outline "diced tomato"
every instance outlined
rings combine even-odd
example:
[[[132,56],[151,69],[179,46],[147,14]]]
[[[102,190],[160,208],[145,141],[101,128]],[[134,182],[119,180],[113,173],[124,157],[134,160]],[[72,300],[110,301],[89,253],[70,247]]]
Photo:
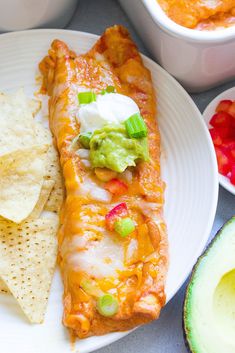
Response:
[[[235,101],[227,100],[222,100],[218,105],[216,109],[216,114],[213,115],[210,121],[210,123],[213,128],[209,130],[215,149],[217,160],[219,173],[228,177],[229,177],[232,184],[235,185]]]
[[[228,110],[228,113],[235,118],[235,100],[230,106]]]
[[[232,101],[230,100],[222,100],[218,105],[216,109],[216,112],[228,112],[229,107],[232,105]]]
[[[235,187],[235,165],[233,165],[231,169],[230,181]]]
[[[232,140],[235,141],[235,127],[232,129],[230,129],[230,134],[229,135]]]
[[[229,159],[223,150],[219,147],[215,147],[215,149],[217,160],[219,173],[226,176],[230,171],[231,169],[231,163]]]
[[[213,142],[215,146],[219,146],[221,145],[223,141],[221,136],[219,134],[217,130],[218,129],[212,128],[214,129],[209,129],[210,134]]]
[[[226,112],[219,112],[215,114],[214,114],[211,119],[210,122],[211,126],[216,127],[230,127],[232,125],[233,117],[229,114]]]
[[[235,147],[235,140],[231,139],[225,139],[222,144],[223,146],[229,149],[231,149]]]
[[[235,146],[232,148],[231,147],[230,153],[230,157],[233,163],[235,163]],[[235,141],[234,144],[235,145]]]
[[[223,142],[221,137],[218,132],[215,128],[211,128],[213,129],[209,129],[210,134],[212,139],[215,146],[218,146],[222,144],[222,142]]]
[[[120,218],[124,218],[128,216],[128,211],[126,203],[120,203],[111,210],[105,217],[106,225],[107,229],[112,230],[114,229],[114,223]]]
[[[232,118],[232,121],[231,125],[235,130],[235,115],[230,114]]]
[[[231,136],[232,129],[228,127],[217,127],[216,130],[219,135],[220,135],[223,140],[226,139],[230,138]]]
[[[226,140],[228,141],[223,141],[222,146],[221,144],[221,148],[225,153],[231,161],[233,163],[235,163],[235,140]]]
[[[125,194],[128,190],[128,187],[126,183],[118,179],[114,178],[115,179],[112,179],[105,184],[105,189],[112,193],[112,194],[119,195]]]

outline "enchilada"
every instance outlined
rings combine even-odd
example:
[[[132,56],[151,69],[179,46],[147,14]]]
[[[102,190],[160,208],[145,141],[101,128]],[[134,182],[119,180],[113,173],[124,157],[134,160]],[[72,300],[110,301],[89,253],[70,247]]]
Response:
[[[59,237],[59,262],[64,285],[64,311],[63,322],[73,333],[81,338],[116,331],[124,331],[157,318],[165,301],[165,283],[168,264],[168,247],[165,223],[163,219],[164,187],[160,174],[160,136],[156,120],[156,109],[155,96],[150,73],[144,65],[136,47],[130,38],[127,30],[120,26],[115,26],[106,30],[92,49],[84,55],[77,55],[58,39],[53,42],[47,56],[42,61],[39,66],[43,77],[42,91],[50,96],[49,105],[50,128],[54,136],[59,153],[66,191],[66,198],[61,211]]]

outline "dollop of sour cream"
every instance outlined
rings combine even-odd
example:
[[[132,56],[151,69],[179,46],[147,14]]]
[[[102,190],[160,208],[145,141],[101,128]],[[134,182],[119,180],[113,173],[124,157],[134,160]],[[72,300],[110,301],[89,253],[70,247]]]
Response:
[[[80,133],[92,132],[103,127],[108,124],[118,124],[122,123],[132,115],[139,112],[139,109],[136,103],[129,97],[121,94],[115,93],[110,93],[103,95],[97,95],[96,101],[88,104],[81,105],[79,108],[77,118],[79,122],[80,126]]]

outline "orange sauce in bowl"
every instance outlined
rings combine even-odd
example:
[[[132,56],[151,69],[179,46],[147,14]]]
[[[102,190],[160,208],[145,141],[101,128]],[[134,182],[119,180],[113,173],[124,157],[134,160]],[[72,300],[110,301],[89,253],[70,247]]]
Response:
[[[193,29],[202,30],[212,30],[220,28],[225,28],[231,26],[235,24],[235,0],[169,0],[158,0],[159,4],[168,16],[171,19],[178,24],[185,27]]]

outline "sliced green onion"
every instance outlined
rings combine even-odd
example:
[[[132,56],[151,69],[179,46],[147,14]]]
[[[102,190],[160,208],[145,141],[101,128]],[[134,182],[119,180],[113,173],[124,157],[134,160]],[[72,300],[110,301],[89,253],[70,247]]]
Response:
[[[146,137],[147,135],[147,127],[143,119],[139,113],[136,113],[128,118],[125,122],[125,126],[129,137],[134,138],[139,138]]]
[[[115,87],[113,86],[107,86],[106,88],[106,92],[109,93],[114,93],[115,91]]]
[[[91,132],[87,132],[87,133],[80,134],[79,136],[79,140],[83,147],[87,149],[91,148],[90,147],[89,145],[92,134]]]
[[[78,148],[78,144],[77,144],[79,139],[79,135],[75,136],[71,141],[70,148],[71,150],[76,149]]]
[[[111,294],[105,294],[99,298],[97,302],[97,309],[100,314],[106,317],[109,317],[115,315],[118,311],[119,305],[117,299]]]
[[[115,91],[115,87],[113,86],[107,86],[105,90],[104,88],[101,92],[101,95],[103,95],[107,93],[114,93]]]
[[[96,94],[93,92],[90,91],[86,92],[82,92],[78,93],[78,96],[79,104],[88,104],[94,101],[96,101]]]
[[[102,291],[95,282],[87,279],[82,279],[80,283],[80,287],[88,294],[93,296],[98,297],[102,296],[104,293]]]
[[[121,237],[125,237],[127,236],[135,230],[135,225],[132,219],[127,217],[128,218],[122,218],[115,222],[114,225],[114,229]]]

